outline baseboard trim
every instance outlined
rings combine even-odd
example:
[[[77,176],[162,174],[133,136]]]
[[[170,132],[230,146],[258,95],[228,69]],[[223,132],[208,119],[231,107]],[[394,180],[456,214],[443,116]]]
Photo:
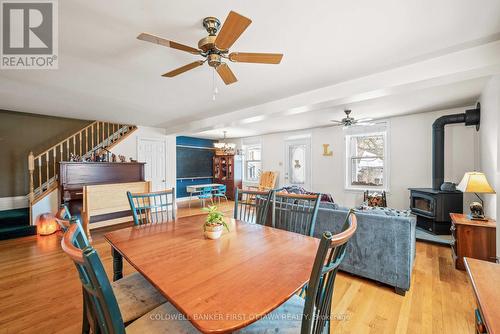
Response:
[[[0,211],[17,209],[21,208],[25,208],[29,207],[29,200],[27,194],[26,196],[4,197],[0,197]]]

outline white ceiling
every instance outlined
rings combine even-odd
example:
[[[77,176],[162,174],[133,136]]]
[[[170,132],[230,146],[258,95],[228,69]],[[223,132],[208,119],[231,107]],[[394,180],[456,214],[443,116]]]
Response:
[[[458,107],[471,106],[477,102],[477,92],[481,91],[488,78],[483,78],[464,81],[458,84],[446,85],[435,88],[429,88],[402,94],[396,94],[385,97],[358,102],[347,105],[339,105],[329,109],[323,109],[284,116],[280,115],[256,118],[245,124],[220,128],[197,133],[197,137],[221,139],[224,130],[228,138],[247,137],[270,133],[281,132],[284,128],[288,131],[333,125],[329,120],[341,120],[345,115],[343,109],[352,108],[351,116],[359,119],[369,117],[377,120],[400,115],[450,109]]]
[[[59,2],[59,70],[48,71],[38,70],[0,70],[0,108],[58,116],[115,121],[141,125],[169,127],[235,111],[386,70],[432,57],[438,58],[446,53],[497,39],[500,28],[500,0],[416,0],[298,1],[176,1],[90,0],[84,1],[66,0]],[[240,81],[227,87],[216,77],[219,94],[216,101],[212,101],[212,72],[205,66],[171,79],[160,77],[162,73],[195,60],[193,55],[139,41],[135,38],[139,32],[149,32],[195,47],[198,40],[207,34],[200,24],[204,16],[217,16],[222,22],[230,9],[252,18],[253,23],[233,46],[232,51],[269,52],[283,52],[285,57],[280,65],[236,64],[230,65]],[[470,102],[479,95],[482,78],[467,79],[444,84],[441,97],[436,96],[437,90],[429,87],[421,92],[405,92],[402,96],[382,97],[380,101],[366,100],[360,108],[377,109],[382,116],[413,111]],[[275,118],[283,131],[305,124],[327,123],[335,113],[314,111],[314,114],[293,117],[295,121],[285,116]],[[254,122],[240,129],[251,132],[264,124]],[[190,134],[206,130],[188,126]],[[222,125],[211,129],[219,132]]]

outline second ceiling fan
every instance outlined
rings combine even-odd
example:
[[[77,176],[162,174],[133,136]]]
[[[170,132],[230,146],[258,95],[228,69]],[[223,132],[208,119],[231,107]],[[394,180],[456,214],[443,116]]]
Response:
[[[226,85],[234,83],[237,79],[227,64],[222,60],[226,59],[233,62],[257,63],[270,64],[279,64],[284,54],[272,53],[258,53],[236,52],[229,53],[230,48],[252,22],[251,20],[231,10],[221,28],[220,27],[220,21],[214,17],[206,17],[203,21],[203,25],[209,35],[201,39],[198,43],[198,49],[188,46],[146,33],[139,34],[137,38],[141,40],[161,45],[204,57],[206,59],[196,61],[173,70],[162,75],[165,77],[173,77],[200,66],[206,62],[215,69]]]

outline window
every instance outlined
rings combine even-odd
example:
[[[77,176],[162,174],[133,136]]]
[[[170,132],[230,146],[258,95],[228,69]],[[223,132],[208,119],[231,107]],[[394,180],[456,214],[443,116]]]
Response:
[[[252,182],[258,182],[260,175],[262,171],[261,152],[261,147],[260,143],[255,145],[249,145],[244,147],[245,153],[245,181]]]
[[[346,135],[346,188],[351,189],[374,189],[387,190],[388,179],[387,170],[387,140],[386,131],[376,132],[366,134],[354,134]]]

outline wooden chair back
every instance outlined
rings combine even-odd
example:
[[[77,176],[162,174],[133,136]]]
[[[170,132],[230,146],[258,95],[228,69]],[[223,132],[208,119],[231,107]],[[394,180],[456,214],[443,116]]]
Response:
[[[92,217],[99,216],[114,214],[120,217],[107,219],[103,221],[92,223],[92,226],[98,227],[127,222],[131,220],[130,206],[126,191],[137,193],[151,192],[151,183],[148,181],[141,181],[139,182],[133,182],[110,184],[88,185],[83,188],[83,208],[82,213],[83,227],[89,237],[90,222]]]
[[[311,236],[313,235],[317,214],[320,203],[320,198],[321,194],[296,194],[284,193],[273,191],[271,200],[272,206],[272,225],[273,227],[305,235]]]
[[[271,194],[271,191],[243,190],[237,188],[235,192],[234,218],[247,222],[265,225],[267,217]]]
[[[333,236],[330,232],[325,232],[322,236],[306,291],[306,296],[302,324],[301,333],[311,333],[318,334],[323,333],[325,326],[330,326],[331,307],[334,287],[334,282],[339,266],[345,255],[347,243],[356,231],[357,223],[353,210],[349,210],[341,232]]]
[[[261,173],[259,181],[259,190],[271,190],[275,188],[278,174],[276,173],[278,172],[270,171],[265,171]]]
[[[77,269],[82,285],[84,292],[84,297],[87,307],[88,317],[92,319],[91,326],[92,332],[103,333],[117,333],[121,334],[125,333],[125,329],[120,310],[113,291],[101,261],[95,249],[89,245],[81,242],[86,239],[85,234],[80,224],[75,222],[71,224],[65,233],[61,242],[62,249],[73,261]]]
[[[172,221],[176,220],[176,215],[175,204],[176,200],[175,193],[175,188],[171,188],[163,191],[144,193],[132,193],[128,190],[127,193],[128,201],[133,214],[134,224],[139,225]]]
[[[55,216],[55,219],[59,226],[62,231],[64,232],[68,229],[70,224],[70,220],[72,217],[70,212],[66,204],[61,204],[58,211]]]

